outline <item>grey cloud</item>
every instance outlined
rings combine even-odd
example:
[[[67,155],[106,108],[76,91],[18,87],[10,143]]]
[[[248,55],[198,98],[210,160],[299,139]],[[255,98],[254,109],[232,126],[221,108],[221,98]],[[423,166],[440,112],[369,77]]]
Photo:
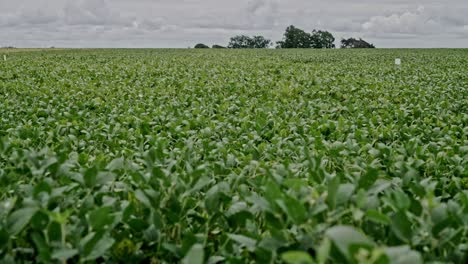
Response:
[[[15,14],[5,14],[0,17],[0,26],[3,27],[16,26],[22,23],[21,18],[19,15]]]
[[[212,30],[217,30],[221,29],[237,31],[241,30],[248,31],[272,29],[277,25],[277,17],[279,16],[278,3],[276,0],[251,0],[248,2],[243,4],[237,11],[222,15],[216,13],[210,14],[204,14],[187,20],[184,24],[187,28],[198,28]]]
[[[35,25],[35,26],[48,24],[56,22],[60,17],[56,14],[47,13],[47,12],[41,9],[33,10],[26,10],[28,9],[19,11],[14,13],[2,15],[0,18],[0,27],[15,26],[26,26]]]
[[[66,24],[73,25],[105,25],[128,26],[132,26],[134,19],[131,17],[125,17],[116,12],[113,12],[108,1],[106,0],[83,0],[75,1],[69,0],[64,8],[64,20]]]
[[[279,6],[277,0],[251,0],[249,4],[246,9],[248,16],[249,22],[253,25],[262,28],[266,28],[270,27],[271,28],[276,25],[278,14],[279,16]]]
[[[407,47],[428,46],[427,36],[430,36],[432,47],[468,47],[468,2],[464,0],[446,0],[443,4],[435,0],[361,0],[357,1],[341,0],[320,1],[316,0],[172,0],[65,0],[0,0],[0,45],[35,46],[39,44],[70,47],[106,47],[186,47],[198,42],[226,44],[230,36],[237,34],[261,34],[274,40],[280,40],[285,28],[291,24],[301,27],[309,31],[315,28],[328,30],[335,34],[337,39],[343,36],[363,37],[381,47]],[[421,2],[425,8],[418,8]]]
[[[49,14],[42,10],[35,10],[33,11],[25,12],[21,13],[19,19],[23,22],[27,24],[41,25],[42,24],[49,24],[54,22],[58,20],[58,16],[54,14]]]
[[[147,30],[158,30],[163,29],[165,25],[165,21],[163,19],[159,18],[160,19],[144,19],[140,21],[136,21],[135,24],[136,27]]]
[[[57,5],[61,8],[43,8],[39,6],[34,9],[30,7],[28,8],[22,8],[18,11],[10,14],[3,14],[0,18],[0,26],[4,27],[25,26],[35,26],[47,24],[70,25],[70,26],[83,25],[89,25],[93,26],[98,25],[131,26],[135,18],[128,16],[123,16],[118,12],[113,12],[109,1],[105,0],[67,0],[63,6]]]

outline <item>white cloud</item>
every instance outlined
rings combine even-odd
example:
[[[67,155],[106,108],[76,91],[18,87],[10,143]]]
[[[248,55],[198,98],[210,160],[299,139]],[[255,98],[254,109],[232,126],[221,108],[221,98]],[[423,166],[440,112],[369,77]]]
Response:
[[[458,11],[456,6],[441,8],[425,8],[423,5],[412,11],[408,11],[401,13],[396,13],[385,16],[372,16],[369,20],[362,24],[362,31],[370,35],[381,36],[387,34],[429,35],[446,34],[456,33],[461,31],[464,23],[468,23],[466,13],[464,15]]]
[[[370,18],[370,20],[362,24],[362,29],[367,32],[376,33],[392,33],[415,34],[425,34],[440,31],[441,25],[435,21],[424,11],[424,7],[420,7],[414,12],[408,11],[401,14],[393,14],[389,16],[375,16]]]

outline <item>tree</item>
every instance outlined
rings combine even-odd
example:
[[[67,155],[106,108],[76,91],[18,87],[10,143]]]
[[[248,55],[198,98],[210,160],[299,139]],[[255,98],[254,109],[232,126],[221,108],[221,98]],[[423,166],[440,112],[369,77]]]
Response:
[[[292,26],[287,27],[283,37],[283,40],[277,42],[277,48],[311,48],[311,35],[303,30],[295,27],[296,26],[290,25]]]
[[[239,36],[232,37],[228,45],[228,48],[238,49],[241,48],[250,48],[251,43],[251,39],[247,36],[243,35],[237,35]]]
[[[200,43],[194,46],[196,47],[193,48],[200,49],[206,49],[210,47],[204,44]]]
[[[267,39],[262,36],[255,36],[251,37],[244,35],[237,35],[239,36],[232,37],[228,45],[228,48],[238,49],[241,48],[268,48],[272,44],[271,40]]]
[[[286,28],[282,41],[277,42],[277,48],[335,48],[334,43],[335,39],[331,33],[327,31],[317,30],[313,29],[312,33],[308,33],[303,30],[292,25]]]
[[[359,40],[352,38],[348,38],[350,39],[342,39],[341,42],[341,48],[375,48],[375,46],[365,41],[360,38]]]
[[[264,36],[253,36],[251,44],[252,47],[257,49],[266,48],[270,47],[272,45],[272,41],[263,37]]]
[[[219,45],[216,44],[211,47],[214,49],[225,49],[226,47]]]
[[[327,31],[318,30],[313,30],[312,35],[312,47],[321,49],[324,48],[335,48],[335,44],[334,43],[335,39],[334,37],[331,33]]]

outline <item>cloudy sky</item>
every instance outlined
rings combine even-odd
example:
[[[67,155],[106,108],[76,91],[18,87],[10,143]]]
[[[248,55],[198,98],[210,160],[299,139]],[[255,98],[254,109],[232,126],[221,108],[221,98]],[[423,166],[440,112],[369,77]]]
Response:
[[[261,34],[276,41],[281,39],[283,31],[288,25],[292,24],[310,31],[315,28],[327,30],[333,33],[338,41],[342,37],[362,37],[380,47],[449,47],[468,48],[468,0],[328,0],[324,1],[308,0],[0,0],[0,46],[33,47],[176,47],[184,48],[199,43],[226,45],[230,36],[238,34]]]

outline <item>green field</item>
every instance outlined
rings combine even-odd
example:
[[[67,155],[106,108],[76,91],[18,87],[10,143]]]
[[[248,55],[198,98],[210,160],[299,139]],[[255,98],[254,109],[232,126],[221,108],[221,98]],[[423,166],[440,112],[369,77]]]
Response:
[[[116,263],[289,263],[298,264],[321,263],[467,263],[468,254],[468,50],[376,50],[43,50],[0,53],[0,263],[75,263],[79,262]],[[394,58],[402,58],[402,67],[395,66]]]

